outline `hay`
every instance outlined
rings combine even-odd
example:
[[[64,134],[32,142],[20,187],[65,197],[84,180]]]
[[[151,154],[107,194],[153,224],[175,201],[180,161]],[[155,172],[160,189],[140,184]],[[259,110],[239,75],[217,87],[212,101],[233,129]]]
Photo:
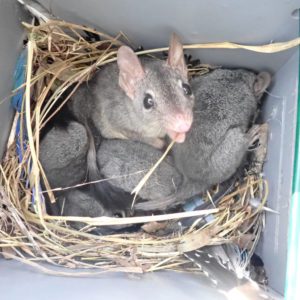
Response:
[[[0,247],[4,257],[13,258],[49,274],[76,276],[93,276],[107,272],[119,272],[142,273],[164,269],[195,272],[196,270],[182,254],[206,246],[232,241],[239,243],[243,236],[251,237],[244,247],[251,251],[255,248],[262,227],[263,215],[262,210],[268,194],[268,187],[266,181],[253,175],[245,177],[243,182],[235,186],[234,192],[223,197],[216,209],[156,216],[118,219],[103,217],[96,218],[49,216],[46,213],[44,200],[40,185],[41,178],[45,183],[49,197],[54,202],[53,191],[49,185],[45,174],[39,162],[39,135],[41,130],[53,115],[49,113],[59,98],[70,86],[76,85],[65,103],[80,84],[91,77],[97,68],[116,59],[116,52],[119,46],[128,42],[123,34],[113,37],[86,27],[60,21],[53,20],[38,26],[23,24],[28,31],[28,57],[26,83],[14,91],[14,93],[25,87],[25,94],[21,113],[17,113],[8,144],[6,156],[0,168]],[[198,220],[189,228],[182,231],[175,228],[172,233],[158,235],[141,230],[133,233],[98,236],[88,233],[96,226],[141,223],[149,223],[150,227],[158,221],[163,221],[162,226],[172,226],[172,220],[178,220],[189,216],[199,216]],[[199,65],[190,69],[189,75],[194,76],[203,74],[209,71],[209,66]],[[71,269],[77,268],[90,270],[75,273],[70,270],[60,271],[52,269],[50,265],[44,266],[41,262],[47,262],[55,266],[59,265]],[[89,42],[84,39],[84,30],[101,36],[101,41]],[[87,224],[83,230],[77,231],[68,226],[67,221],[79,221]],[[16,122],[19,117],[21,124],[19,149],[17,149],[15,134]],[[254,197],[261,199],[261,205],[256,209],[249,206],[249,200]],[[142,54],[160,52],[168,48],[138,52]],[[200,226],[200,221],[208,214],[211,220]],[[201,48],[198,44],[184,48]],[[26,131],[29,139],[23,139]],[[18,150],[23,160],[19,161]],[[217,191],[212,191],[207,195],[213,195]],[[55,113],[61,109],[62,105],[56,109]],[[134,192],[138,192],[140,185]]]

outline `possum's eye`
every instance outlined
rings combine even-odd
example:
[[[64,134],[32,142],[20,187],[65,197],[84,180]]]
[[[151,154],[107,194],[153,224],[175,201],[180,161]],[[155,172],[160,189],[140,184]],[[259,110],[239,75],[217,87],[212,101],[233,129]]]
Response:
[[[189,85],[185,83],[182,83],[182,87],[185,95],[190,96],[192,93],[192,91]]]
[[[148,93],[146,93],[144,99],[144,103],[143,101],[144,106],[147,110],[152,108],[154,105],[154,100],[152,96],[153,95],[151,95]]]

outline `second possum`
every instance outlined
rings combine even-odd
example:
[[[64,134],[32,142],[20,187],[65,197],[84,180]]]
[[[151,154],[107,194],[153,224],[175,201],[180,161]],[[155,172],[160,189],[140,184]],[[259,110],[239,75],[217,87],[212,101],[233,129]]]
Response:
[[[195,78],[190,82],[195,96],[194,122],[191,130],[187,135],[185,143],[181,144],[175,144],[173,148],[173,154],[176,166],[188,181],[196,181],[203,187],[208,188],[213,185],[225,181],[233,175],[241,164],[248,148],[259,136],[260,126],[254,125],[249,129],[257,113],[257,105],[264,92],[271,82],[271,78],[270,74],[266,72],[262,72],[257,75],[253,72],[242,69],[233,70],[225,69],[217,69],[206,75]]]

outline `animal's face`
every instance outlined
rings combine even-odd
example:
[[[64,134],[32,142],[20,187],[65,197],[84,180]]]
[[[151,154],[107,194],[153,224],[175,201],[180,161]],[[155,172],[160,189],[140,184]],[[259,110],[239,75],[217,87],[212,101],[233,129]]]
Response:
[[[174,34],[171,39],[170,44],[168,60],[164,62],[152,60],[142,65],[139,59],[133,51],[129,48],[124,46],[120,48],[118,52],[119,80],[120,87],[124,90],[128,97],[132,100],[132,104],[136,114],[140,117],[144,124],[148,126],[145,135],[153,137],[162,136],[167,133],[171,138],[177,142],[184,142],[186,133],[190,130],[193,118],[192,110],[194,103],[194,98],[187,79],[187,69],[185,64],[182,46],[177,37]]]
[[[180,72],[170,66],[165,62],[158,61],[145,71],[145,77],[138,83],[133,100],[133,105],[137,113],[149,127],[153,136],[161,134],[168,134],[170,138],[178,142],[183,142],[185,138],[185,135],[189,130],[191,126],[193,118],[193,114],[194,96],[187,80]]]

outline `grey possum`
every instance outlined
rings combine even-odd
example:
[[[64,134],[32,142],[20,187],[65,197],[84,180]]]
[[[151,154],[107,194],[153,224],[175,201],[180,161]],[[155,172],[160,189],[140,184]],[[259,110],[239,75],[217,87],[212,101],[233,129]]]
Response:
[[[166,135],[177,142],[183,142],[187,133],[191,126],[193,118],[192,110],[194,102],[194,98],[188,82],[187,70],[182,46],[177,36],[173,34],[170,41],[169,55],[167,61],[144,57],[140,59],[128,46],[120,46],[117,55],[117,63],[111,63],[102,67],[87,84],[82,84],[69,103],[69,108],[80,122],[85,123],[88,119],[103,137],[109,139],[117,138],[122,139],[138,140],[158,148],[162,148],[164,144],[163,139]]]
[[[40,142],[40,151],[39,155],[41,164],[47,176],[52,188],[72,186],[84,181],[86,177],[87,154],[89,145],[88,142],[88,138],[85,127],[80,123],[70,120],[65,126],[53,125],[53,127],[47,130]]]
[[[225,69],[217,69],[205,75],[194,78],[191,82],[191,86],[195,96],[194,119],[194,123],[183,144],[175,144],[172,152],[176,168],[185,176],[185,180],[197,182],[208,189],[212,185],[220,183],[230,178],[241,164],[246,154],[249,147],[255,140],[259,138],[259,126],[254,126],[249,130],[257,112],[257,105],[263,93],[269,85],[271,80],[270,74],[266,72],[262,72],[257,75],[253,72],[242,69],[233,70]]]
[[[40,151],[39,155],[41,164],[50,184],[51,188],[63,188],[63,189],[54,193],[57,203],[51,204],[47,200],[47,212],[55,215],[73,213],[76,215],[88,216],[88,214],[101,216],[103,212],[105,216],[115,216],[122,217],[129,214],[128,208],[131,203],[131,195],[126,193],[117,187],[112,187],[110,183],[106,181],[97,184],[100,185],[101,193],[97,193],[93,187],[94,184],[76,188],[72,186],[85,183],[87,179],[87,157],[89,146],[88,137],[85,126],[71,119],[67,119],[67,115],[63,115],[66,117],[62,123],[57,119],[57,123],[53,123],[44,135],[40,143]],[[64,188],[73,187],[65,190]],[[62,212],[62,206],[65,208]]]
[[[97,162],[104,177],[109,179],[110,184],[126,192],[130,193],[136,186],[146,173],[157,161],[161,157],[162,153],[159,149],[156,149],[149,145],[140,142],[127,140],[119,140],[106,140],[102,142],[97,152]],[[161,163],[140,191],[138,200],[134,206],[135,212],[142,211],[165,211],[173,208],[188,199],[194,195],[204,192],[203,187],[197,183],[184,182],[184,178],[180,172],[175,168],[171,157],[166,157]]]

